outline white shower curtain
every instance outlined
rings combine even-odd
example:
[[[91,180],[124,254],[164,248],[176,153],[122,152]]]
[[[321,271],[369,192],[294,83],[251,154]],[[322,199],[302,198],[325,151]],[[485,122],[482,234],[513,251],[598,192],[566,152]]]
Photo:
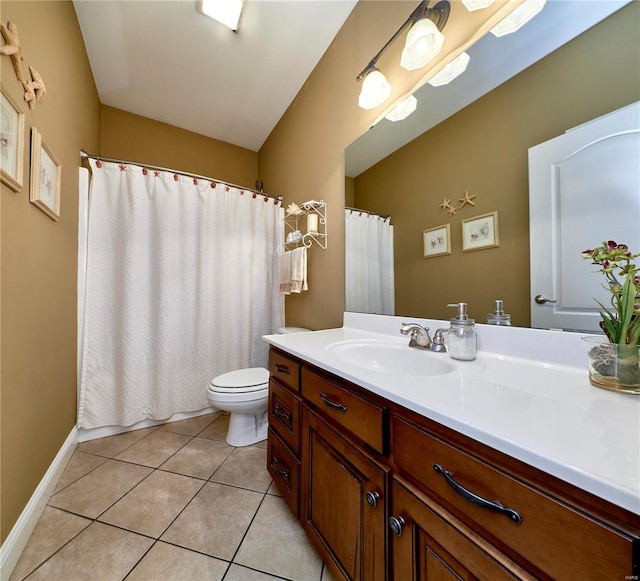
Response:
[[[393,227],[390,223],[390,219],[385,219],[380,216],[346,209],[345,217],[346,311],[395,315],[393,240]]]
[[[78,424],[82,429],[111,425],[128,426],[145,419],[165,419],[176,413],[207,408],[206,387],[213,376],[238,368],[267,365],[268,345],[260,338],[283,325],[283,301],[277,290],[276,247],[282,239],[281,208],[279,201],[212,181],[129,165],[91,161],[92,175],[89,213],[86,300]]]

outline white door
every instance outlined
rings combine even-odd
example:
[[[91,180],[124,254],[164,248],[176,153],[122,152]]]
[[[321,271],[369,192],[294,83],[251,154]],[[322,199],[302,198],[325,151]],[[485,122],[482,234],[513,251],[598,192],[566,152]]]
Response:
[[[632,252],[640,252],[640,101],[575,128],[558,137],[529,149],[531,298],[531,327],[600,332],[597,299],[608,307],[611,294],[603,288],[604,276],[594,273],[596,267],[580,257],[582,252],[609,240],[627,244]]]

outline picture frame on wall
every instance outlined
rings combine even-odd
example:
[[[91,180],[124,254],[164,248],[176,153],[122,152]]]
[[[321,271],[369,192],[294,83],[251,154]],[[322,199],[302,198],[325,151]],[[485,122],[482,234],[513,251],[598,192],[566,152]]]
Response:
[[[466,220],[462,220],[462,250],[465,252],[498,247],[499,243],[498,212],[493,212],[470,218]]]
[[[0,87],[0,181],[14,192],[20,191],[23,186],[24,140],[24,134],[25,116],[21,109],[11,97],[4,87]]]
[[[30,202],[55,221],[60,219],[61,175],[61,164],[36,128],[34,127],[31,132],[31,164],[30,187]]]
[[[450,224],[440,225],[423,231],[423,250],[424,258],[429,258],[438,256],[449,255],[451,254],[451,245]]]

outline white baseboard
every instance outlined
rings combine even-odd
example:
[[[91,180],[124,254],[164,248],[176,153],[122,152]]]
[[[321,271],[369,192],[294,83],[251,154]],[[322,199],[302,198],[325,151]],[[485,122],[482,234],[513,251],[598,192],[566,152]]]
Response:
[[[36,525],[75,449],[79,434],[75,425],[45,474],[5,541],[0,548],[0,581],[8,581]]]

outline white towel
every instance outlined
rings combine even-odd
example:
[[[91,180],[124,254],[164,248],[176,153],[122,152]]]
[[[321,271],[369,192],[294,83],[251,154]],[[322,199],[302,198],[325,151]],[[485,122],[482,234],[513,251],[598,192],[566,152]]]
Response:
[[[307,247],[302,246],[291,251],[292,258],[291,265],[291,293],[299,293],[308,290],[307,281]]]
[[[280,268],[279,281],[279,293],[287,295],[291,293],[292,282],[291,278],[292,272],[292,251],[285,251],[280,257],[279,264]]]

